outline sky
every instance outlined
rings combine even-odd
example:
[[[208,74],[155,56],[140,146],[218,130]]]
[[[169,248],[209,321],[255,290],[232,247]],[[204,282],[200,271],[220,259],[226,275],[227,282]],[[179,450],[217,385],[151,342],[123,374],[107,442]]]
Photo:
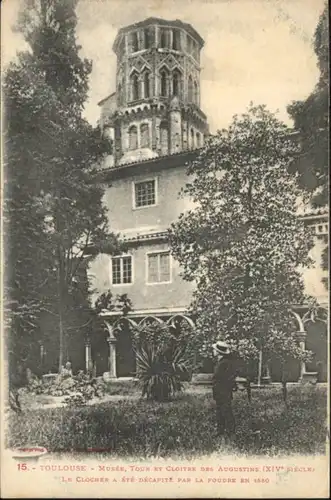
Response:
[[[324,0],[80,0],[77,10],[78,18],[77,36],[82,48],[81,55],[92,60],[93,67],[90,79],[90,94],[85,109],[85,116],[94,125],[98,119],[100,110],[97,103],[115,90],[116,57],[111,48],[118,29],[151,16],[170,20],[177,19],[190,23],[200,34],[205,41],[201,59],[201,107],[208,117],[211,132],[227,126],[235,113],[243,113],[252,100],[255,104],[266,104],[271,111],[278,111],[278,117],[287,123],[292,124],[285,107],[292,101],[303,99],[310,93],[317,81],[319,74],[312,45],[314,32],[324,5]],[[17,51],[24,49],[25,45],[19,34],[10,30],[15,23],[19,9],[28,0],[4,0],[2,4],[2,61],[3,67],[15,58]]]

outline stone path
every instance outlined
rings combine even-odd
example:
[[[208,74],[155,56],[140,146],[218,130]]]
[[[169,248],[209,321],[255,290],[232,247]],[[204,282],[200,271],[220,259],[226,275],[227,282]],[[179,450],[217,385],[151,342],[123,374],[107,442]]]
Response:
[[[42,395],[42,397],[38,396],[25,396],[21,400],[22,408],[31,410],[40,409],[45,409],[66,407],[65,399],[69,396],[48,396]],[[87,406],[92,406],[94,405],[112,401],[117,401],[129,399],[134,399],[138,400],[141,396],[138,394],[136,395],[106,395],[103,397],[94,398],[87,402]]]
[[[63,396],[35,395],[31,395],[27,393],[21,396],[21,404],[23,409],[35,410],[36,409],[46,409],[66,407],[65,399],[69,397],[67,395]],[[97,397],[87,402],[87,406],[92,406],[108,402],[113,402],[125,400],[139,400],[141,397],[139,392],[135,394],[128,394],[124,395],[118,394],[111,395],[107,394],[103,397]],[[194,394],[199,394],[209,392],[210,388],[203,386],[189,386],[185,391],[185,393]]]

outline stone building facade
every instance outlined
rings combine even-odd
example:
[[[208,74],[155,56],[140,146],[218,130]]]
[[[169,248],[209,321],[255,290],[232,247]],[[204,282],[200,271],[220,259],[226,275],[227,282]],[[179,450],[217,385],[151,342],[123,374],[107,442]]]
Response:
[[[99,102],[101,111],[100,124],[102,131],[114,139],[114,155],[108,158],[100,175],[105,191],[104,202],[108,210],[110,227],[127,242],[128,250],[125,255],[111,257],[102,253],[93,262],[89,271],[91,284],[96,296],[109,290],[114,294],[127,294],[133,303],[133,309],[128,315],[126,321],[137,324],[150,318],[171,323],[178,318],[184,318],[193,327],[192,320],[187,313],[194,284],[182,280],[178,265],[171,256],[167,239],[167,228],[184,211],[190,208],[190,202],[179,194],[186,181],[186,165],[203,145],[208,131],[207,119],[200,107],[200,54],[204,41],[191,25],[182,22],[150,18],[144,21],[121,29],[112,47],[117,57],[116,92]],[[328,220],[327,213],[303,214],[307,223],[316,227],[316,244],[312,254],[317,266],[305,276],[307,291],[317,298],[321,307],[312,318],[307,308],[293,308],[293,314],[297,322],[298,340],[319,352],[311,366],[302,364],[295,367],[292,378],[302,380],[311,378],[317,369],[317,362],[322,361],[326,367],[326,315],[327,293],[321,281],[323,274],[320,265],[320,256],[326,238]],[[122,320],[120,313],[106,310],[102,312],[108,334],[104,344],[104,361],[97,362],[97,372],[107,371],[109,377],[133,376],[135,372],[135,361],[130,344],[130,333],[122,328],[120,334],[116,328]],[[86,357],[97,358],[87,345]]]

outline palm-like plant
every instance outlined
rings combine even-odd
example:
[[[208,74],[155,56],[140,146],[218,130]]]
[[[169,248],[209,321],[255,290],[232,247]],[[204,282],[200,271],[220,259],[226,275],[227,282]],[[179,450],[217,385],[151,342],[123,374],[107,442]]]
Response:
[[[136,350],[137,376],[142,386],[142,396],[146,395],[148,399],[153,399],[159,401],[166,401],[177,392],[181,391],[183,386],[181,378],[183,374],[188,372],[189,368],[189,362],[185,355],[185,349],[178,347],[164,351],[159,349],[153,345],[143,344],[140,348]]]

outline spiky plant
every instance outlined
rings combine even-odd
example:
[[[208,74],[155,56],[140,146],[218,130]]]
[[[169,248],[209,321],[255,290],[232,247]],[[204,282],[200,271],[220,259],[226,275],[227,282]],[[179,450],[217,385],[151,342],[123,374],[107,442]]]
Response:
[[[189,370],[189,363],[185,356],[185,350],[179,347],[160,352],[155,346],[151,346],[147,344],[143,344],[140,348],[136,350],[137,376],[140,382],[142,389],[142,397],[146,395],[148,399],[152,399],[158,401],[166,401],[177,392],[181,391],[183,386],[181,379],[181,375]]]

